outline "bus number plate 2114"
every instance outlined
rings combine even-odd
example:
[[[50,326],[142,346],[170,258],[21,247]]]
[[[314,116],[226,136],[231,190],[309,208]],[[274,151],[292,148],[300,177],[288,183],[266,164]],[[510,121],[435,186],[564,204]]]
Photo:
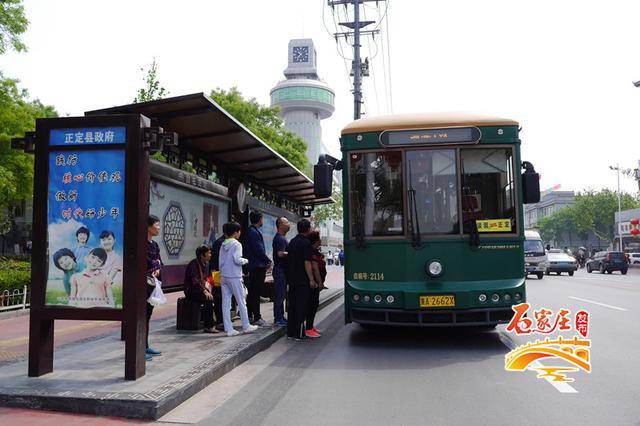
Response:
[[[419,296],[420,307],[455,307],[455,295],[434,295],[432,296]]]

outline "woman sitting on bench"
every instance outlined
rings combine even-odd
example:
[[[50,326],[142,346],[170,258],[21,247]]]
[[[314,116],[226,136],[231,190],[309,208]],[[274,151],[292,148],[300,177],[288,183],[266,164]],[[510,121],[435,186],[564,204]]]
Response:
[[[196,258],[189,263],[186,269],[183,290],[188,301],[192,303],[201,303],[203,307],[204,327],[203,331],[207,333],[220,333],[215,328],[213,314],[214,310],[213,303],[213,296],[210,288],[208,288],[207,279],[209,275],[209,263],[211,256],[211,250],[207,245],[201,245],[196,250]]]

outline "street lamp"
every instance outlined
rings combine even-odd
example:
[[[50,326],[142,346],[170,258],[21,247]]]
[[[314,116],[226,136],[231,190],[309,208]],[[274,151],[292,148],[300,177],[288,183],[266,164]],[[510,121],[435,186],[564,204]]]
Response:
[[[617,173],[617,186],[618,208],[618,213],[617,230],[619,241],[619,251],[623,251],[622,237],[620,228],[621,216],[621,204],[620,181],[620,170],[619,163],[616,163],[616,166],[609,166],[610,170],[615,170]]]

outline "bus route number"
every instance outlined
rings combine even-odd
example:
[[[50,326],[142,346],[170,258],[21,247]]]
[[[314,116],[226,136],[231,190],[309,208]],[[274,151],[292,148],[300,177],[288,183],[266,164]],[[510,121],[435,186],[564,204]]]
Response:
[[[384,280],[384,273],[380,273],[370,272],[371,273],[363,272],[357,272],[353,274],[353,279],[356,280],[361,280],[380,281]]]

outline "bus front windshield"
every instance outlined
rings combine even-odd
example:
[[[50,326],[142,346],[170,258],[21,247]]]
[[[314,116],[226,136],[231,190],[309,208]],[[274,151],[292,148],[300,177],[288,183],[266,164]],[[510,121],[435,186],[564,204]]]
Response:
[[[423,234],[437,235],[458,234],[474,232],[495,234],[516,232],[515,189],[512,148],[462,148],[449,148],[416,149],[403,151],[382,151],[350,154],[351,226],[353,236],[397,236],[405,234],[404,217],[410,222],[411,228]],[[411,208],[412,212],[405,212],[405,206]]]

